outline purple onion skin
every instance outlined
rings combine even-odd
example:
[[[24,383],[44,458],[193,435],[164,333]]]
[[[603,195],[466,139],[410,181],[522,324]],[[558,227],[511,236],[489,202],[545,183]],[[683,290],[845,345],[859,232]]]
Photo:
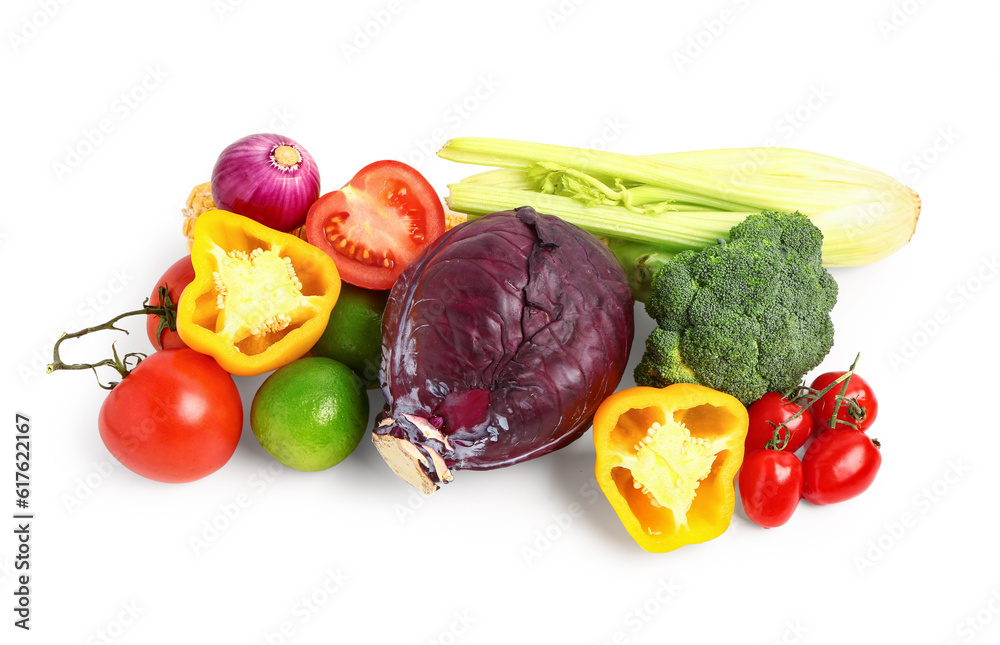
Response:
[[[489,470],[518,463],[564,447],[585,433],[600,402],[615,390],[626,368],[634,333],[633,302],[626,276],[613,255],[596,237],[569,223],[526,207],[473,219],[447,232],[406,268],[393,287],[383,318],[383,349],[380,380],[389,408],[384,417],[395,420],[375,428],[375,434],[391,434],[437,452],[451,469]],[[428,439],[404,415],[424,417],[449,439],[450,446]]]
[[[276,230],[288,232],[304,224],[309,207],[320,195],[320,178],[316,163],[306,150],[290,138],[275,134],[254,134],[243,138],[226,147],[219,157],[212,172],[211,189],[215,204],[220,209],[246,216]],[[272,151],[281,145],[295,148],[302,158],[300,163],[290,170],[276,167],[271,158]]]

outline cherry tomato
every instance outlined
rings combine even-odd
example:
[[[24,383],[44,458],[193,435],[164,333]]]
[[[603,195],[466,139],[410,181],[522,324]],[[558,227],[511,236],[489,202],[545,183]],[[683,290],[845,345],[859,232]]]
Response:
[[[849,428],[854,427],[865,432],[874,422],[878,413],[878,402],[870,385],[855,372],[851,377],[837,416],[839,421],[849,422],[851,426],[838,422],[837,428]],[[836,397],[840,394],[843,382],[834,387],[811,407],[815,422],[815,432],[819,433],[829,428],[829,423],[836,401]],[[842,371],[823,373],[815,379],[811,385],[817,391],[822,390],[846,372]],[[850,403],[851,398],[856,402],[856,406]]]
[[[765,528],[777,527],[786,523],[793,514],[802,495],[803,473],[802,463],[792,452],[769,449],[757,449],[746,453],[738,478],[740,496],[744,511],[750,520]]]
[[[771,392],[765,394],[748,407],[749,427],[745,443],[745,451],[748,455],[752,450],[761,449],[772,439],[775,429],[770,422],[779,425],[789,420],[797,413],[803,411],[800,416],[787,423],[780,433],[780,437],[783,441],[790,431],[790,437],[783,449],[785,452],[794,453],[806,442],[813,430],[813,417],[809,410],[802,411],[802,406],[787,400],[780,394]]]
[[[168,297],[176,305],[184,289],[193,279],[195,274],[190,255],[182,258],[169,267],[154,287],[149,299],[148,304],[152,306],[158,306],[162,304],[158,292],[160,286],[167,286]],[[147,336],[155,349],[183,348],[188,346],[180,338],[177,332],[165,327],[160,336],[160,342],[157,342],[157,331],[161,317],[154,315],[147,316],[146,328]]]
[[[844,427],[826,431],[819,435],[807,449],[802,460],[803,478],[802,496],[813,504],[822,505],[842,502],[861,494],[870,487],[880,467],[882,458],[878,443],[863,432],[852,428]]]
[[[306,232],[308,241],[326,252],[335,262],[342,280],[359,287],[376,290],[390,289],[404,268],[418,256],[428,244],[441,235],[445,229],[444,209],[440,199],[426,179],[416,170],[402,162],[387,160],[373,163],[361,169],[343,189],[322,195],[311,207],[307,215]]]
[[[172,483],[193,481],[214,472],[227,462],[237,447],[243,427],[243,409],[238,390],[231,376],[210,357],[187,348],[161,350],[144,359],[114,387],[102,405],[99,415],[100,436],[111,454],[130,470],[153,480]]]

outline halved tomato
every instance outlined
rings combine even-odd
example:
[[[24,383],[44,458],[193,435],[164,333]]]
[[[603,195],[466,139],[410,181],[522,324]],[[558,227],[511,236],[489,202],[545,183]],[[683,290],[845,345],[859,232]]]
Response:
[[[306,222],[307,241],[326,252],[334,261],[343,281],[365,289],[383,290],[390,289],[404,268],[418,256],[428,244],[441,235],[445,229],[444,209],[440,199],[432,187],[418,171],[404,163],[392,160],[374,162],[361,169],[343,189],[322,195],[309,209]]]

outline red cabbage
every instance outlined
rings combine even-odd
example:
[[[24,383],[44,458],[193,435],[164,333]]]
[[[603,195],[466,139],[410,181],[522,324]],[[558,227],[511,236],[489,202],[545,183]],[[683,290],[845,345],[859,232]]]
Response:
[[[379,378],[389,406],[372,436],[376,446],[397,475],[429,494],[452,478],[452,469],[487,470],[515,464],[564,447],[586,432],[598,404],[615,390],[624,372],[634,334],[633,303],[626,276],[611,252],[595,236],[565,221],[524,207],[471,220],[445,233],[407,267],[393,287],[383,317],[383,352]]]

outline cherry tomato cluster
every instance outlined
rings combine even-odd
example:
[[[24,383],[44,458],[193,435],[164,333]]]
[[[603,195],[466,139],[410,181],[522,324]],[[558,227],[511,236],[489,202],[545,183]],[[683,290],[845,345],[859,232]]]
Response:
[[[738,478],[741,501],[748,518],[765,529],[780,526],[790,520],[801,498],[817,505],[838,503],[860,495],[872,484],[881,464],[880,444],[866,434],[878,415],[878,402],[870,385],[852,370],[827,372],[814,379],[804,398],[790,398],[778,393],[767,393],[748,407],[749,428],[745,445],[745,457]],[[804,446],[805,451],[801,461],[794,453]]]

